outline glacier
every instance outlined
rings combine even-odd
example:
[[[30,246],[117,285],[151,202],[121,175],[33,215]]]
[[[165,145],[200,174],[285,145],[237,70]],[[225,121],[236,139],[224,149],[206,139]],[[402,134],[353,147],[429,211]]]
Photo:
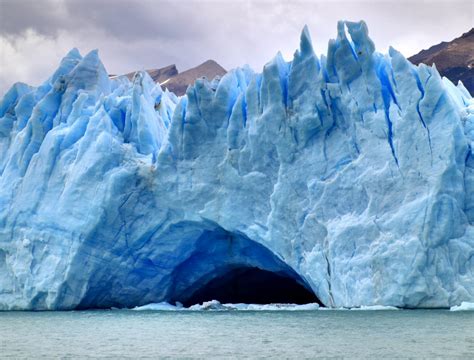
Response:
[[[54,310],[140,306],[150,303],[185,301],[208,283],[239,267],[258,268],[294,279],[313,292],[321,304],[329,308],[387,306],[402,308],[449,308],[474,299],[474,101],[463,85],[441,78],[435,67],[414,66],[392,47],[386,55],[376,52],[365,23],[341,21],[337,27],[337,38],[329,42],[326,56],[316,57],[306,26],[292,61],[285,61],[279,52],[258,74],[245,65],[213,80],[198,79],[182,98],[162,89],[144,72],[137,72],[132,82],[123,77],[110,80],[96,50],[82,57],[76,48],[68,53],[52,76],[38,88],[17,82],[0,101],[0,310]]]

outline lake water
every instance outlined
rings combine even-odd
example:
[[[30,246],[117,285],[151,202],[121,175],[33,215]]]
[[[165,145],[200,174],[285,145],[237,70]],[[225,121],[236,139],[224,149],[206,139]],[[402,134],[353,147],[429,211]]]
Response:
[[[452,312],[445,310],[356,311],[317,310],[307,311],[180,311],[176,312],[158,311],[99,310],[95,311],[49,312],[0,312],[0,358],[85,358],[92,357],[121,358],[282,358],[300,359],[324,357],[365,358],[390,358],[399,357],[424,358],[447,357],[474,358],[474,312]]]

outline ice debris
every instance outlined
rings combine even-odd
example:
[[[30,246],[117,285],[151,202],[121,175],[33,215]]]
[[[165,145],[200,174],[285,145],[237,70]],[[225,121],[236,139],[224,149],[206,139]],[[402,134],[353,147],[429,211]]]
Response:
[[[461,304],[456,306],[452,306],[450,309],[450,311],[474,311],[474,302],[462,302]]]

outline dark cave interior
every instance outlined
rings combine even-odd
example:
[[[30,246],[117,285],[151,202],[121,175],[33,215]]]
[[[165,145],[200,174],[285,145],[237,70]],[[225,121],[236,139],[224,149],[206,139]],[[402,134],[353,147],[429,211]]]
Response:
[[[212,280],[196,291],[188,298],[183,303],[184,307],[212,300],[217,300],[223,303],[250,303],[259,304],[282,303],[304,304],[309,303],[320,303],[317,297],[309,290],[294,278],[282,273],[277,273],[253,267],[246,267],[244,266],[231,269],[220,276]]]

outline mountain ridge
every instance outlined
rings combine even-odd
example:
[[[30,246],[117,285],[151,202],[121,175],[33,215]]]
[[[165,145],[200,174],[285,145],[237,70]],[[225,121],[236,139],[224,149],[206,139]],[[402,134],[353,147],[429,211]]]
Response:
[[[164,88],[165,88],[179,96],[184,95],[189,85],[193,85],[195,80],[205,77],[209,80],[213,80],[217,76],[221,77],[228,72],[219,64],[215,60],[209,59],[204,62],[196,66],[183,71],[179,72],[175,64],[173,64],[160,68],[145,70],[155,82],[160,84]],[[134,71],[123,75],[132,80],[135,75],[138,71]],[[116,77],[115,75],[110,77]]]
[[[474,27],[459,37],[448,42],[444,41],[421,51],[407,59],[416,65],[423,63],[430,66],[434,63],[442,76],[447,76],[454,84],[461,80],[468,91],[472,94],[474,93]]]

